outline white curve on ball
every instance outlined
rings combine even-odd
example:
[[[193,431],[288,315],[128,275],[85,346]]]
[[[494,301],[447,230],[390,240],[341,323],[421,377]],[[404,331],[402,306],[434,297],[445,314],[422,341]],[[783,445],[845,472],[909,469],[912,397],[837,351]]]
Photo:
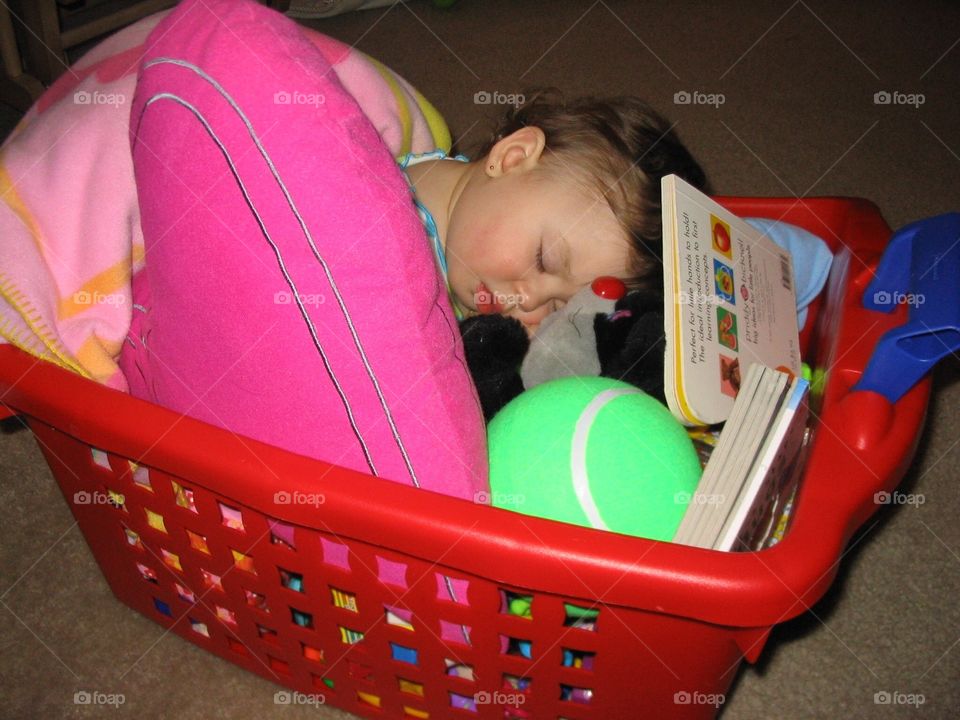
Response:
[[[621,396],[642,393],[639,389],[629,388],[618,388],[604,391],[595,396],[578,417],[571,443],[571,477],[574,491],[581,507],[592,527],[599,529],[609,530],[601,515],[591,492],[587,464],[587,449],[589,433],[598,414],[606,404]]]

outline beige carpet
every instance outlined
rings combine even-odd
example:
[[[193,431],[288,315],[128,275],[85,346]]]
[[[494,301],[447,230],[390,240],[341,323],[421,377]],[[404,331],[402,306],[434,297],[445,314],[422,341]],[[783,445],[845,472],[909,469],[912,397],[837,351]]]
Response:
[[[437,104],[466,148],[482,139],[496,108],[474,103],[475,92],[514,94],[530,86],[553,84],[570,93],[639,93],[678,122],[678,130],[701,159],[718,193],[753,195],[853,195],[875,200],[893,226],[960,207],[960,44],[960,6],[939,2],[745,2],[735,3],[536,0],[462,0],[449,12],[419,1],[387,11],[374,9],[316,22],[315,26],[378,57],[405,76]],[[776,628],[758,665],[743,668],[721,714],[725,719],[778,718],[955,718],[960,716],[960,530],[956,519],[960,424],[960,363],[952,357],[937,370],[927,432],[901,489],[924,497],[923,506],[884,507],[854,542],[828,595],[808,614]],[[275,686],[208,655],[120,605],[110,594],[28,432],[0,435],[0,522],[4,535],[0,565],[0,718],[344,718],[334,710],[274,705]],[[74,704],[74,694],[82,689],[124,694],[126,703],[118,709]],[[723,105],[674,104],[676,92],[723,94]],[[875,104],[875,93],[882,92],[923,95],[923,105]],[[875,704],[876,693],[922,696],[923,706]]]

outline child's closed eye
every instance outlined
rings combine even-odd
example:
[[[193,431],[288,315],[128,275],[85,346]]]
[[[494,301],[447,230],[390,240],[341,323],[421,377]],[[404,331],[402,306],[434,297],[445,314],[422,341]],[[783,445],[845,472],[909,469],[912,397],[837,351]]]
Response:
[[[538,271],[542,273],[546,272],[544,261],[543,243],[541,239],[536,256],[536,263]]]

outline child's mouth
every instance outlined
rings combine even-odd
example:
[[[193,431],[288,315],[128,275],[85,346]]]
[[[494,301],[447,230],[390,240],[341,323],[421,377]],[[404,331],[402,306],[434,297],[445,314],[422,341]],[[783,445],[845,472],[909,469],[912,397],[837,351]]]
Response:
[[[495,295],[482,281],[477,287],[474,294],[474,299],[477,310],[480,314],[485,315],[502,313],[504,308],[502,304],[498,301]]]

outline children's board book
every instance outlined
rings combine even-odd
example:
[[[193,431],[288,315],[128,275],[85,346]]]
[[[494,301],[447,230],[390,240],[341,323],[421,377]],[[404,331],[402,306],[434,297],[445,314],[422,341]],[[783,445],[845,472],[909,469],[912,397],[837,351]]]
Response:
[[[744,375],[751,364],[758,363],[799,375],[801,363],[792,262],[790,253],[697,189],[673,174],[662,178],[663,265],[665,300],[665,392],[668,405],[676,418],[686,425],[711,425],[727,420]]]
[[[747,551],[760,549],[782,536],[783,529],[778,527],[786,504],[792,499],[802,472],[807,434],[809,384],[803,379],[754,362],[747,370],[743,390],[738,396],[695,493],[674,538],[674,542],[719,550]]]

